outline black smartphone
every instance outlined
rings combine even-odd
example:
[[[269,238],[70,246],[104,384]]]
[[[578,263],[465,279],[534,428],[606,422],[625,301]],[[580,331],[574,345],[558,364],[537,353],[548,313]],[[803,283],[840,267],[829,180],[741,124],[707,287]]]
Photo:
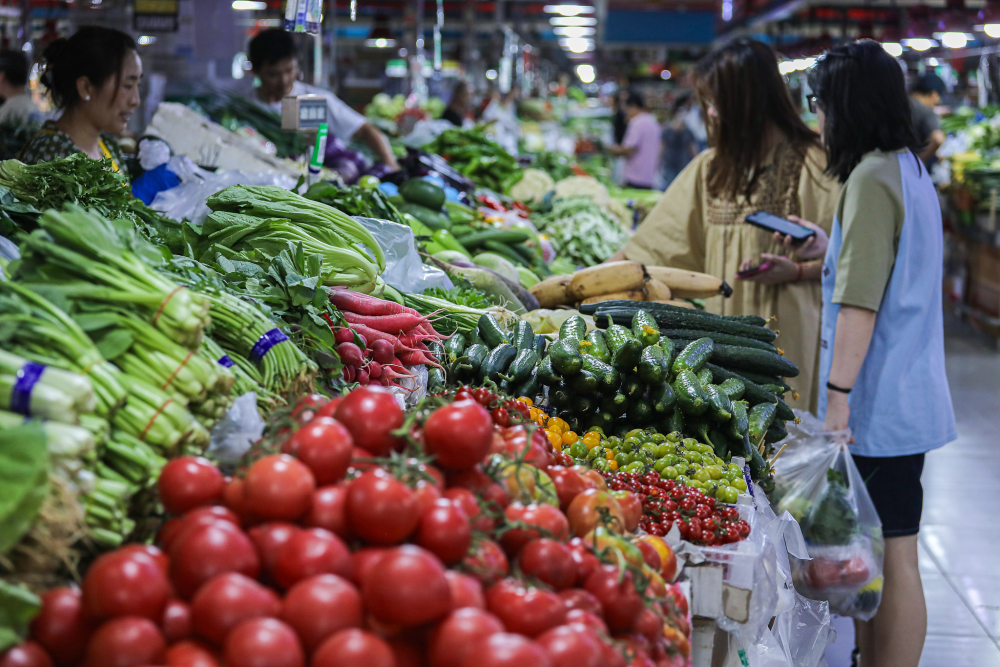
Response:
[[[790,236],[797,242],[801,243],[810,237],[815,235],[814,231],[801,225],[785,219],[762,211],[759,211],[746,216],[746,222],[759,228],[774,232],[778,232],[784,235]]]

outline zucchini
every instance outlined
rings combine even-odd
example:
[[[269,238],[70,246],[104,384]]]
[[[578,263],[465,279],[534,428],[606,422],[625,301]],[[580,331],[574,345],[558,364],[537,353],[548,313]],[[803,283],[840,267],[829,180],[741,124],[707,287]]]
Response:
[[[653,405],[646,399],[640,398],[630,402],[627,412],[627,419],[636,426],[640,426],[649,422],[654,416],[654,412]]]
[[[732,400],[737,400],[741,398],[745,390],[745,385],[739,378],[729,378],[718,385],[720,390],[724,393]],[[706,368],[705,370],[711,371],[710,369]]]
[[[751,338],[718,332],[693,329],[666,329],[661,331],[661,335],[688,341],[694,340],[705,337],[712,339],[715,343],[760,349],[767,351],[776,352],[777,348],[772,344]]]
[[[601,403],[601,410],[617,417],[625,414],[629,405],[629,399],[624,393],[615,393],[614,395],[605,397]]]
[[[622,381],[621,375],[618,371],[608,364],[593,356],[584,354],[583,357],[583,370],[589,372],[597,377],[600,391],[608,393],[617,391],[621,385]]]
[[[713,377],[711,371],[706,368],[701,369],[696,375],[703,386],[707,385],[712,383]]]
[[[673,385],[679,406],[688,415],[696,416],[704,414],[709,406],[708,399],[695,374],[689,370],[683,370],[678,373]]]
[[[541,357],[545,356],[545,353],[547,345],[547,340],[544,336],[540,335],[534,335],[533,342],[533,346],[537,354]]]
[[[583,414],[591,414],[596,412],[598,407],[598,400],[596,397],[588,395],[579,395],[579,394],[573,397],[571,404],[573,412],[578,415]]]
[[[714,315],[693,309],[643,302],[641,306],[629,301],[605,301],[594,304],[581,304],[580,313],[594,315],[596,323],[601,323],[609,317],[617,324],[630,325],[636,311],[643,308],[652,314],[661,330],[666,329],[687,329],[731,334],[755,339],[770,343],[777,337],[776,332],[765,327],[747,324],[722,316]]]
[[[661,336],[659,343],[660,346],[663,350],[666,358],[669,365],[672,365],[679,351],[677,343],[666,336]]]
[[[727,425],[727,429],[730,436],[737,440],[741,440],[748,432],[749,425],[748,414],[748,405],[746,401],[737,400],[732,402],[732,418]]]
[[[571,389],[579,394],[591,394],[597,392],[600,384],[598,377],[593,373],[587,370],[582,370],[569,380],[569,385]]]
[[[623,376],[621,390],[630,399],[634,399],[642,397],[645,393],[646,387],[638,378],[633,375]]]
[[[641,343],[634,338],[629,330],[623,326],[617,325],[611,325],[605,333],[605,339],[612,354],[611,365],[621,371],[630,371],[638,364],[643,349]]]
[[[688,370],[697,373],[713,355],[714,343],[711,338],[702,338],[689,343],[678,355],[672,366],[673,372],[678,373],[684,370]]]
[[[523,396],[529,398],[534,399],[539,392],[538,375],[538,369],[536,365],[531,371],[530,375],[522,382],[520,386],[517,386],[512,389],[512,394],[515,398]]]
[[[559,334],[559,339],[572,337],[579,341],[584,340],[587,332],[587,327],[586,323],[580,315],[573,315],[565,320],[560,327]]]
[[[662,349],[656,345],[650,345],[642,350],[638,367],[638,374],[641,380],[650,385],[656,385],[668,379],[670,370],[664,353]]]
[[[787,430],[783,427],[773,423],[767,430],[765,433],[764,442],[769,444],[779,442],[789,436]]]
[[[437,394],[445,389],[446,378],[443,369],[436,367],[429,367],[428,371],[427,394]]]
[[[772,375],[767,375],[744,370],[739,370],[738,372],[740,376],[749,380],[759,385],[771,384],[776,385],[783,386],[784,392],[788,392],[792,390],[792,387],[787,384],[782,378]]]
[[[582,367],[583,361],[582,356],[579,351],[579,343],[578,339],[572,338],[561,338],[548,347],[548,355],[552,360],[552,365],[554,370],[562,375],[571,375],[580,371]]]
[[[515,357],[506,370],[505,378],[512,384],[519,383],[528,377],[538,364],[539,360],[537,353],[532,349],[522,349],[517,352]]]
[[[484,343],[475,343],[465,350],[466,363],[471,367],[470,374],[477,375],[483,362],[489,354],[489,349]]]
[[[523,266],[527,267],[531,264],[526,262],[519,254],[513,251],[509,245],[492,240],[488,240],[482,245],[489,251],[506,259],[516,266]]]
[[[737,370],[741,369],[762,374],[776,375],[782,377],[795,377],[800,373],[796,365],[775,353],[757,349],[724,345],[716,345],[711,355],[712,362],[720,366]]]
[[[732,413],[733,407],[731,401],[727,395],[721,391],[718,386],[710,384],[702,385],[709,400],[711,417],[717,421],[728,422],[732,417]]]
[[[479,335],[485,344],[492,349],[503,343],[509,343],[507,335],[500,326],[491,313],[484,313],[480,318],[478,324],[478,331]]]
[[[639,309],[634,315],[631,324],[632,332],[636,339],[645,347],[657,344],[661,336],[656,320],[647,311]]]
[[[686,422],[685,415],[679,407],[674,409],[671,415],[665,423],[665,428],[668,433],[683,433],[686,426]]]
[[[752,443],[755,445],[759,443],[775,418],[776,409],[776,405],[771,403],[761,403],[754,406],[750,411],[748,415],[749,424],[748,433]]]
[[[538,380],[542,385],[551,386],[558,384],[561,380],[561,376],[552,368],[552,358],[549,356],[545,356],[538,365]]]
[[[484,380],[488,379],[494,382],[498,382],[502,379],[499,374],[506,372],[508,367],[517,355],[517,350],[509,343],[504,342],[499,345],[489,352],[479,369],[479,377]]]
[[[653,387],[650,395],[654,411],[661,414],[669,414],[676,404],[676,396],[669,383],[664,381]]]
[[[589,345],[583,346],[584,353],[594,356],[606,363],[611,363],[611,353],[605,340],[604,334],[600,329],[595,329],[587,333],[585,340]]]
[[[527,321],[519,320],[516,326],[511,343],[519,350],[523,351],[532,348],[534,341],[534,333],[530,324]]]
[[[775,403],[777,407],[777,417],[786,420],[795,420],[795,414],[786,403],[772,393],[765,390],[755,383],[737,373],[709,363],[705,365],[712,370],[714,379],[718,383],[731,378],[738,378],[744,383],[745,389],[743,397],[753,406],[764,402]]]
[[[459,357],[463,356],[463,351],[466,349],[467,345],[464,335],[459,331],[455,331],[449,338],[444,341],[443,347],[446,354],[448,363],[454,363]]]
[[[566,384],[565,382],[561,382],[554,387],[550,388],[549,397],[550,402],[554,407],[563,408],[569,406],[574,394]]]

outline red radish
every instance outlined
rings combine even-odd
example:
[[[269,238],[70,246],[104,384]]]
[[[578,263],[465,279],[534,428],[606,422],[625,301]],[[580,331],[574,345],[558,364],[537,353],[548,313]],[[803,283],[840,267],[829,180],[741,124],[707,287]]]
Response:
[[[369,373],[364,369],[359,369],[356,374],[356,381],[362,386],[367,386],[370,381]]]
[[[382,374],[382,366],[377,362],[371,361],[366,368],[368,375],[370,379],[379,379]]]
[[[409,331],[427,320],[423,316],[404,313],[387,316],[367,316],[344,311],[342,316],[352,325],[361,324],[386,333],[394,333]]]
[[[439,368],[443,368],[440,363],[439,363],[420,350],[414,350],[403,352],[398,354],[399,359],[406,365],[410,366],[419,365],[427,365]]]
[[[364,361],[363,355],[361,350],[355,343],[342,343],[336,346],[336,350],[343,363],[355,366],[359,366],[363,365]]]
[[[392,363],[394,360],[394,350],[392,344],[388,341],[379,339],[373,342],[368,348],[373,354],[372,358],[376,362],[383,365]]]
[[[409,313],[416,314],[416,311],[391,301],[381,299],[342,288],[332,288],[328,290],[329,299],[339,310],[372,316],[393,315],[401,313]]]
[[[392,385],[390,385],[390,381],[387,375],[383,374],[376,380],[380,385],[384,387],[388,387]],[[393,386],[399,386],[398,384]]]
[[[355,367],[345,365],[343,369],[343,374],[345,381],[350,382],[354,382],[356,377],[356,371]]]
[[[336,343],[354,343],[354,337],[353,333],[349,327],[345,327],[338,329],[334,332],[335,338]]]

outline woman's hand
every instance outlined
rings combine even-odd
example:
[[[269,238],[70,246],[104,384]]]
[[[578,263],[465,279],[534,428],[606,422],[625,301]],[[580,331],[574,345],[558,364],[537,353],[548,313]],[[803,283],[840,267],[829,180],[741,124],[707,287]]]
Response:
[[[827,403],[827,409],[825,419],[825,424],[827,431],[841,431],[847,429],[849,421],[850,411],[848,397],[845,393],[828,390]]]
[[[761,264],[769,263],[773,264],[769,269],[752,276],[739,279],[767,285],[772,285],[797,281],[801,276],[801,271],[799,265],[785,256],[762,253],[760,257]],[[752,267],[752,260],[744,260],[740,267],[740,271],[744,271]]]
[[[816,233],[801,243],[796,243],[792,237],[783,235],[779,232],[774,232],[774,239],[788,249],[794,259],[801,261],[802,260],[821,258],[825,255],[829,240],[828,236],[824,230],[813,223],[790,215],[788,219],[812,230]]]

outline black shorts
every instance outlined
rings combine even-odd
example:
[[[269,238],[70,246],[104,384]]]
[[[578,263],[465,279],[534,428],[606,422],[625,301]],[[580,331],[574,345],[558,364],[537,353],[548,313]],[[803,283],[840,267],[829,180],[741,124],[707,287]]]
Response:
[[[900,537],[918,534],[922,511],[923,493],[920,479],[924,464],[925,455],[921,454],[896,457],[869,457],[853,455],[853,459],[859,470],[861,478],[865,480],[868,491],[882,523],[884,537]]]

